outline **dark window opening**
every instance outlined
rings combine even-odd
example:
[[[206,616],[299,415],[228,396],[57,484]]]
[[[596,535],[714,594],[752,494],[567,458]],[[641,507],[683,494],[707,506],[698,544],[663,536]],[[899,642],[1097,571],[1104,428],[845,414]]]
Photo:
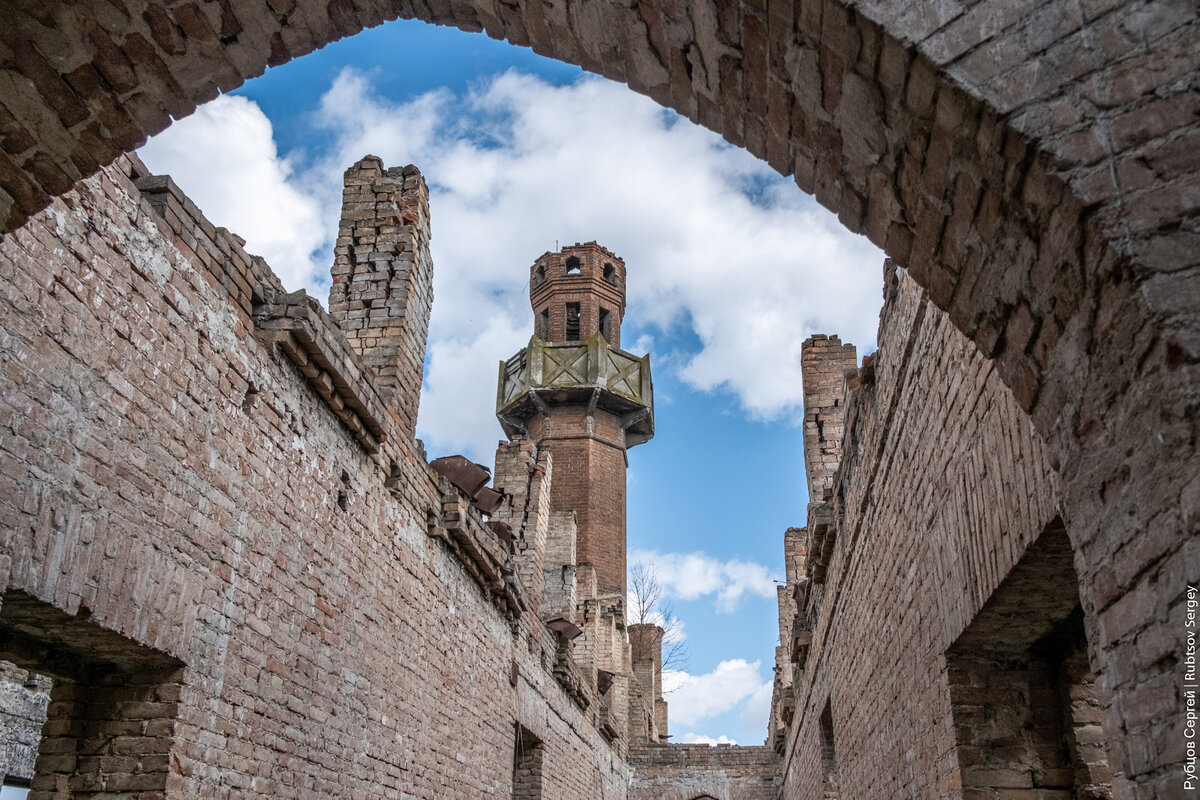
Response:
[[[579,303],[566,303],[566,331],[565,339],[568,341],[577,341],[580,339],[581,327],[581,315]]]
[[[5,783],[17,795],[17,787],[28,787],[32,797],[57,797],[69,795],[95,799],[164,796],[170,767],[167,755],[172,749],[174,726],[183,673],[183,663],[92,623],[85,608],[73,616],[20,592],[9,591],[0,600],[0,683],[9,702],[0,712],[0,726],[5,730]]]
[[[599,313],[599,331],[606,340],[611,340],[612,336],[611,325],[611,315],[609,309],[600,308]]]
[[[337,494],[337,504],[340,510],[346,511],[348,506],[348,501],[350,486],[350,477],[346,471],[342,471],[340,479],[341,486],[339,488]]]
[[[823,433],[823,422],[820,418],[816,419],[816,423],[818,434],[818,443],[824,443],[825,439]]]
[[[995,791],[1015,800],[1053,796],[1073,800],[1098,800],[1113,796],[1101,722],[1106,710],[1091,669],[1071,545],[1061,521],[1054,520],[1028,550],[947,653],[948,679],[964,796],[991,796]]]
[[[513,783],[512,800],[541,800],[543,793],[543,766],[544,746],[541,740],[521,725],[517,723],[514,750]]]
[[[609,262],[605,262],[603,269],[603,279],[610,284],[616,285],[616,273],[614,265]]]
[[[581,262],[579,258],[575,256],[571,256],[566,259],[565,266],[568,275],[576,275],[581,273]]]
[[[824,792],[823,797],[827,800],[836,800],[838,796],[838,775],[835,751],[831,704],[828,700],[819,721],[823,788]]]
[[[536,270],[536,276],[539,281],[544,280],[546,276],[546,270],[544,264],[538,264]]]
[[[535,335],[541,339],[546,340],[549,335],[549,308],[542,310],[535,319]]]

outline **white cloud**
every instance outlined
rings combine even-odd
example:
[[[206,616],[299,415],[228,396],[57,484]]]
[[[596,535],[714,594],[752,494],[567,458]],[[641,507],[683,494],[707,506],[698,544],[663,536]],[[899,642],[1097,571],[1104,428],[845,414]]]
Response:
[[[526,344],[531,333],[515,325],[510,317],[497,313],[485,322],[482,330],[468,330],[462,337],[449,332],[430,338],[426,371],[420,406],[421,431],[432,434],[432,442],[441,452],[430,452],[431,457],[448,452],[473,452],[480,463],[489,464],[497,442],[504,436],[495,418],[495,396],[499,362]]]
[[[736,745],[737,741],[729,738],[725,735],[721,735],[715,738],[704,735],[688,732],[683,735],[681,741],[686,744],[706,744],[712,746],[719,744],[725,744]]]
[[[703,596],[714,595],[717,610],[726,613],[734,611],[742,597],[748,594],[769,598],[776,597],[776,585],[768,568],[761,564],[735,559],[722,562],[702,552],[682,553],[660,553],[655,550],[638,550],[630,551],[628,558],[631,567],[641,564],[650,567],[668,595],[684,600],[694,600]]]
[[[882,254],[753,157],[619,85],[591,76],[560,88],[512,71],[495,77],[464,97],[440,89],[400,104],[378,95],[367,76],[345,69],[323,95],[311,121],[332,144],[299,173],[276,153],[269,122],[251,100],[223,96],[153,140],[142,152],[153,169],[171,173],[213,220],[241,233],[290,285],[307,284],[320,297],[328,280],[326,259],[336,232],[343,170],[366,154],[379,155],[388,166],[416,163],[431,186],[435,296],[420,428],[433,454],[457,450],[486,463],[501,432],[494,421],[495,363],[522,347],[533,327],[525,280],[529,263],[556,244],[596,239],[623,257],[629,266],[627,324],[659,331],[626,344],[639,350],[667,340],[676,328],[690,327],[701,346],[696,352],[654,354],[657,369],[671,369],[698,390],[729,389],[749,415],[763,419],[795,414],[801,403],[799,344],[811,332],[835,332],[869,350],[876,326]]]
[[[764,682],[759,674],[761,661],[748,662],[743,659],[722,660],[713,671],[702,675],[693,675],[680,671],[664,670],[662,676],[664,696],[669,693],[670,717],[673,724],[688,727],[700,721],[729,711],[761,691],[764,685],[770,687],[770,681]]]
[[[317,269],[327,272],[331,262],[321,254],[334,235],[321,224],[320,199],[301,188],[292,164],[278,155],[271,122],[255,103],[243,97],[222,95],[148,141],[137,153],[153,172],[169,175],[215,225],[226,227],[246,240],[247,251],[264,257],[289,289],[312,285]]]
[[[742,710],[740,717],[740,724],[743,729],[766,731],[770,716],[770,712],[773,689],[773,682],[765,682],[750,696]]]

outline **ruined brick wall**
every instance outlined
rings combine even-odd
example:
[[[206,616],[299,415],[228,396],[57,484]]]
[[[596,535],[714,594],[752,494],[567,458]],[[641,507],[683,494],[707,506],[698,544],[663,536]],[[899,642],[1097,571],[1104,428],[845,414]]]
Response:
[[[790,798],[850,797],[958,797],[962,786],[946,654],[1029,545],[1057,515],[1058,486],[1043,443],[987,361],[910,278],[891,269],[875,364],[860,369],[848,383],[845,454],[829,503],[810,512],[807,575],[813,582],[797,612],[816,623],[795,670],[796,718],[786,733],[783,793]],[[1078,603],[1076,581],[1064,583]]]
[[[630,747],[630,759],[634,772],[629,791],[629,800],[690,800],[701,797],[710,797],[719,800],[775,800],[780,795],[777,781],[779,758],[770,748],[721,745],[641,743]]]
[[[512,623],[500,590],[479,580],[452,544],[440,486],[395,417],[377,407],[379,396],[330,318],[299,297],[258,306],[255,301],[281,289],[228,233],[213,228],[163,181],[134,183],[140,167],[125,160],[83,183],[0,244],[0,390],[3,394],[0,494],[0,627],[29,604],[108,630],[138,652],[149,650],[184,664],[167,737],[170,758],[159,761],[165,796],[399,796],[472,799],[512,792],[516,723],[543,742],[543,798],[625,797],[625,762],[596,728],[595,709],[585,711],[554,677],[545,628],[528,612]],[[491,535],[469,514],[459,521],[469,536]],[[84,664],[98,654],[74,652]]]
[[[1098,656],[1116,681],[1122,759],[1144,792],[1154,793],[1180,766],[1179,748],[1149,748],[1140,743],[1184,736],[1182,702],[1167,714],[1145,715],[1146,698],[1179,697],[1172,665],[1186,644],[1179,624],[1189,580],[1195,581],[1200,510],[1198,264],[1195,77],[1200,71],[1200,14],[1183,2],[904,3],[835,1],[767,4],[719,0],[703,6],[597,1],[582,15],[537,2],[428,4],[373,0],[298,0],[281,4],[126,0],[117,14],[93,3],[17,3],[2,3],[0,109],[0,228],[9,231],[156,131],[264,70],[402,13],[504,39],[617,79],[711,128],[786,174],[902,265],[986,356],[1045,439],[1063,483],[1062,514],[1074,523],[1087,604],[1103,629]]]
[[[803,528],[788,528],[784,534],[785,583],[777,588],[779,643],[776,648],[771,708],[767,733],[767,744],[782,754],[786,743],[787,731],[793,720],[795,708],[795,662],[799,657],[793,653],[797,647],[807,646],[805,641],[797,642],[797,597],[803,599],[808,583],[805,573],[807,549],[807,530]]]
[[[668,704],[663,697],[662,683],[664,630],[661,626],[650,623],[639,623],[626,626],[630,647],[634,689],[638,697],[638,701],[630,712],[631,737],[637,731],[652,742],[665,740],[669,737]],[[648,718],[649,734],[639,730],[643,714]]]

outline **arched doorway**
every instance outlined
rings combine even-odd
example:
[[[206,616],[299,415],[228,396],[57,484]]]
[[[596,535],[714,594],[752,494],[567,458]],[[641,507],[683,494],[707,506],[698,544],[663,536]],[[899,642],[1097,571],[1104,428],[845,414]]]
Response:
[[[266,68],[401,13],[499,36],[620,80],[697,120],[787,173],[903,265],[989,358],[1051,446],[1063,485],[1063,515],[1074,541],[1086,608],[1099,621],[1101,661],[1108,672],[1129,676],[1113,688],[1118,697],[1134,697],[1140,686],[1170,675],[1165,665],[1135,645],[1141,635],[1179,641],[1167,618],[1182,592],[1185,534],[1195,529],[1199,505],[1196,446],[1197,369],[1195,235],[1187,221],[1197,212],[1187,88],[1197,71],[1196,15],[1132,3],[1091,16],[1068,2],[1051,2],[1021,20],[989,4],[947,12],[836,3],[761,8],[722,3],[681,10],[649,4],[598,4],[586,11],[529,4],[409,9],[398,4],[283,0],[234,9],[230,3],[134,4],[110,12],[49,3],[35,9],[6,3],[3,109],[0,212],[9,231],[71,185],[204,101]],[[1160,736],[1181,724],[1174,716],[1162,724],[1131,714],[1112,721],[1126,735]]]

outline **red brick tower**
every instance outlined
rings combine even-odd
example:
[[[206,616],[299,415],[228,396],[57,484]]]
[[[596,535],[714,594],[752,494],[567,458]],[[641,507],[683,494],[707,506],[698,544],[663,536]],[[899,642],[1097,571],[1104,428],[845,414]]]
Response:
[[[639,358],[618,348],[625,303],[625,266],[622,260],[593,241],[541,255],[530,268],[530,295],[535,317],[535,334],[527,347],[500,365],[497,415],[509,438],[527,436],[551,450],[554,468],[550,502],[553,511],[575,510],[578,522],[577,552],[579,563],[593,565],[599,594],[619,597],[623,605],[626,583],[626,449],[653,437],[653,397],[648,355]]]

